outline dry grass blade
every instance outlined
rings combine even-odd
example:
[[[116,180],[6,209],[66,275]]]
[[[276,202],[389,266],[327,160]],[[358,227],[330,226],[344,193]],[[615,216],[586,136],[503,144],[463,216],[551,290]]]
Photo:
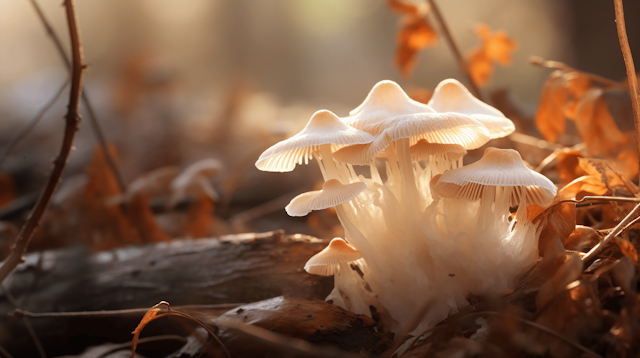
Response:
[[[23,317],[22,320],[30,335],[36,347],[41,358],[46,358],[47,356],[41,343],[35,331],[30,323],[26,317]]]
[[[40,223],[42,217],[47,209],[65,168],[73,143],[75,134],[79,127],[80,117],[78,112],[83,76],[85,68],[84,59],[79,31],[79,27],[75,9],[75,4],[73,0],[65,0],[65,6],[70,34],[73,59],[70,98],[66,116],[64,138],[58,155],[54,162],[54,167],[42,192],[37,202],[15,241],[13,248],[0,269],[0,283],[24,260],[23,255],[27,247]]]
[[[150,310],[147,308],[138,308],[136,309],[128,309],[104,311],[91,311],[69,312],[56,312],[34,313],[17,309],[8,315],[10,316],[36,318],[67,317],[81,317],[104,316],[112,316],[134,314],[143,314]],[[229,303],[228,304],[194,305],[176,306],[176,309],[180,310],[201,309],[232,309],[247,303]]]
[[[580,71],[567,65],[564,63],[559,61],[545,60],[542,58],[535,56],[529,59],[530,64],[545,68],[553,69],[557,69],[561,70],[565,72],[577,72],[584,75],[588,76],[592,80],[608,87],[620,89],[624,89],[621,84],[617,82],[598,75],[586,72]]]
[[[172,310],[170,305],[167,301],[162,301],[148,310],[132,333],[134,336],[131,342],[131,358],[135,358],[135,353],[139,340],[139,336],[146,325],[155,320],[162,317],[173,316],[181,317],[193,322],[205,329],[217,342],[228,358],[232,358],[230,353],[224,345],[219,339],[208,327],[198,320],[186,314]],[[164,306],[168,310],[164,313],[158,314],[161,310]]]

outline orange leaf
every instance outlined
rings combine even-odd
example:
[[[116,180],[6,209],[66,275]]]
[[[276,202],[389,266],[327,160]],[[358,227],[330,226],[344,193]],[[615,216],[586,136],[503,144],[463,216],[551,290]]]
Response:
[[[564,150],[558,154],[557,158],[557,162],[556,169],[558,170],[558,174],[564,185],[578,178],[587,174],[579,165],[578,158],[584,157],[580,151],[572,150]]]
[[[544,85],[540,101],[535,117],[535,125],[546,141],[556,142],[558,135],[565,133],[566,127],[563,109],[567,102],[568,98],[568,93],[567,89],[564,85],[563,72],[558,70],[550,74]]]
[[[493,64],[490,59],[482,48],[474,50],[470,54],[468,60],[468,69],[471,76],[474,82],[479,86],[486,85],[489,81],[492,75],[494,68]]]
[[[401,0],[388,0],[388,6],[393,10],[397,12],[409,15],[418,15],[422,12],[424,12],[424,9],[416,5],[410,4]]]
[[[508,38],[507,34],[503,31],[498,31],[496,34],[488,39],[485,44],[487,56],[493,61],[504,66],[511,64],[512,60],[512,53],[517,47],[517,43],[514,41]]]
[[[546,209],[535,218],[534,222],[540,222],[543,228],[539,238],[538,246],[540,255],[542,256],[547,246],[552,240],[557,238],[564,244],[574,230],[576,225],[576,207],[574,203],[558,203],[560,204],[555,204]]]
[[[600,236],[596,230],[588,226],[576,225],[575,229],[563,243],[564,247],[569,250],[582,251],[586,251],[590,249],[601,240]]]
[[[606,185],[597,178],[592,176],[583,176],[574,180],[561,189],[560,189],[556,198],[557,200],[580,199],[585,196],[599,196],[607,194],[609,190]]]
[[[602,97],[603,92],[602,89],[595,88],[589,90],[579,102],[575,111],[574,120],[577,129],[587,148],[588,152],[591,156],[608,156],[618,152],[620,148],[625,147],[631,140],[628,135],[620,131],[615,122],[608,109],[607,104]]]
[[[638,262],[638,254],[636,249],[632,243],[628,240],[619,236],[618,236],[616,237],[615,238],[616,242],[620,249],[623,254],[631,259],[636,263]]]
[[[163,317],[164,315],[157,316],[158,312],[161,310],[160,306],[166,306],[170,309],[169,303],[163,301],[150,308],[145,314],[136,328],[131,332],[134,336],[132,340],[132,351],[131,358],[135,358],[135,353],[140,335],[144,327],[149,323],[157,318]]]
[[[397,48],[395,60],[396,64],[400,69],[404,76],[410,76],[415,66],[418,52],[427,47],[435,45],[437,41],[437,34],[426,18],[422,16],[409,16],[404,19],[402,27],[397,36]]]

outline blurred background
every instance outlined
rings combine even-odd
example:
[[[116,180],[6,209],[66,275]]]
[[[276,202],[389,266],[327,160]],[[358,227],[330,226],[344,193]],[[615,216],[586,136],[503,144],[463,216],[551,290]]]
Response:
[[[360,103],[374,84],[384,78],[399,82],[408,92],[433,89],[442,79],[453,77],[466,83],[443,37],[434,46],[421,51],[412,77],[404,77],[393,62],[401,15],[390,10],[386,0],[215,0],[136,0],[81,0],[77,2],[85,58],[90,67],[85,77],[85,88],[108,143],[113,146],[115,160],[125,186],[152,169],[175,165],[181,170],[204,158],[216,158],[225,168],[211,181],[219,195],[215,200],[216,229],[206,231],[207,235],[276,229],[286,226],[287,230],[329,237],[337,232],[311,228],[321,219],[288,219],[282,208],[296,194],[313,188],[321,178],[316,165],[300,166],[291,174],[261,173],[252,165],[264,149],[301,129],[315,110],[328,109],[343,117]],[[617,38],[612,3],[596,0],[553,1],[447,0],[438,5],[464,55],[480,44],[475,28],[484,23],[494,31],[502,30],[517,43],[511,66],[497,67],[488,85],[481,89],[488,101],[493,91],[505,88],[511,102],[529,119],[535,112],[543,84],[551,70],[529,65],[531,55],[561,61],[573,67],[620,81],[626,74]],[[7,154],[8,145],[67,81],[67,70],[29,0],[0,0],[0,149],[5,153],[0,170],[9,176],[2,190],[7,199],[0,219],[20,224],[49,172],[50,162],[60,143],[68,93],[66,88],[35,128]],[[76,185],[64,192],[82,196],[88,195],[83,183],[93,162],[95,168],[97,142],[82,104],[83,121],[64,179]],[[64,10],[59,1],[42,0],[38,3],[67,50],[69,41]],[[624,1],[631,49],[640,49],[639,2]],[[162,228],[162,202],[152,207]],[[177,229],[171,236],[186,234]],[[528,134],[537,135],[530,124]],[[53,204],[68,200],[65,195]]]

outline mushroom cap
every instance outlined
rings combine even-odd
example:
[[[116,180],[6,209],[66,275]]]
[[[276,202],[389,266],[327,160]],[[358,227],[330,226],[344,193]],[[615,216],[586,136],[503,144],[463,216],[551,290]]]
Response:
[[[128,185],[126,196],[130,200],[141,195],[153,195],[163,193],[168,191],[171,182],[178,176],[179,170],[176,166],[168,166],[156,169],[139,176]]]
[[[456,113],[421,113],[411,115],[399,116],[367,126],[372,132],[379,132],[374,141],[366,145],[344,147],[334,153],[334,159],[341,162],[357,165],[368,165],[377,154],[381,152],[394,141],[409,138],[413,144],[421,139],[426,139],[429,143],[452,144],[457,144],[467,149],[474,149],[483,145],[490,139],[488,130],[483,124],[469,116]]]
[[[167,204],[169,208],[173,207],[179,202],[189,196],[197,199],[201,197],[206,196],[214,201],[218,201],[219,196],[213,187],[209,179],[218,175],[224,166],[219,160],[211,158],[207,158],[194,163],[189,166],[170,183],[170,187],[172,192]]]
[[[304,269],[309,273],[324,276],[333,276],[336,266],[342,263],[355,261],[362,258],[361,253],[357,249],[345,242],[342,238],[337,237],[332,239],[328,246],[320,252],[309,259],[305,265]]]
[[[497,109],[479,100],[472,95],[465,86],[455,79],[447,79],[438,84],[428,105],[438,113],[451,112],[466,114],[471,116],[479,121],[487,127],[491,135],[491,139],[504,137],[514,132],[515,127],[512,121],[505,117],[503,113]]]
[[[374,139],[372,135],[349,126],[333,113],[327,110],[316,111],[303,130],[292,137],[278,143],[267,149],[260,157],[256,163],[256,167],[260,170],[264,171],[281,172],[288,172],[293,170],[296,164],[302,164],[303,160],[307,163],[312,156],[313,152],[319,150],[318,146],[327,144],[340,145],[344,145],[363,144],[372,142]]]
[[[347,202],[353,199],[360,193],[365,190],[367,186],[364,182],[356,182],[344,185],[338,179],[330,179],[323,184],[323,189],[318,191],[313,191],[301,194],[292,199],[290,203],[285,208],[286,212],[291,216],[297,217],[306,215],[310,212],[316,210],[321,210],[336,206]]]
[[[367,128],[371,125],[398,116],[420,113],[436,113],[429,106],[411,99],[396,82],[388,80],[384,80],[377,83],[368,94],[363,103],[349,113],[349,117],[345,118],[346,123],[355,128],[374,134],[378,134],[381,132],[369,131]]]
[[[430,143],[423,138],[414,145],[410,147],[410,152],[412,160],[413,161],[429,160],[429,156],[442,156],[451,161],[458,160],[468,152],[463,146],[456,144],[452,144]]]
[[[482,158],[477,162],[467,166],[446,171],[439,179],[434,188],[439,196],[449,198],[463,198],[469,200],[479,200],[482,196],[485,187],[490,186],[514,188],[510,200],[510,205],[515,206],[519,204],[522,195],[526,195],[527,205],[536,204],[544,207],[550,205],[556,194],[557,190],[554,184],[546,177],[528,168],[522,160],[519,153],[512,149],[487,148]]]

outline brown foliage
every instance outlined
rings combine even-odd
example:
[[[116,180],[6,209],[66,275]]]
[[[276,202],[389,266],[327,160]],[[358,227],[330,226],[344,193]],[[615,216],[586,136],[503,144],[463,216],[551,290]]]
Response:
[[[512,53],[517,48],[517,44],[514,40],[510,39],[504,30],[493,33],[487,25],[481,24],[476,29],[476,33],[481,40],[481,44],[478,48],[471,50],[468,56],[468,61],[469,71],[474,82],[480,86],[487,85],[489,82],[493,73],[495,63],[505,66],[510,65],[512,61]]]

